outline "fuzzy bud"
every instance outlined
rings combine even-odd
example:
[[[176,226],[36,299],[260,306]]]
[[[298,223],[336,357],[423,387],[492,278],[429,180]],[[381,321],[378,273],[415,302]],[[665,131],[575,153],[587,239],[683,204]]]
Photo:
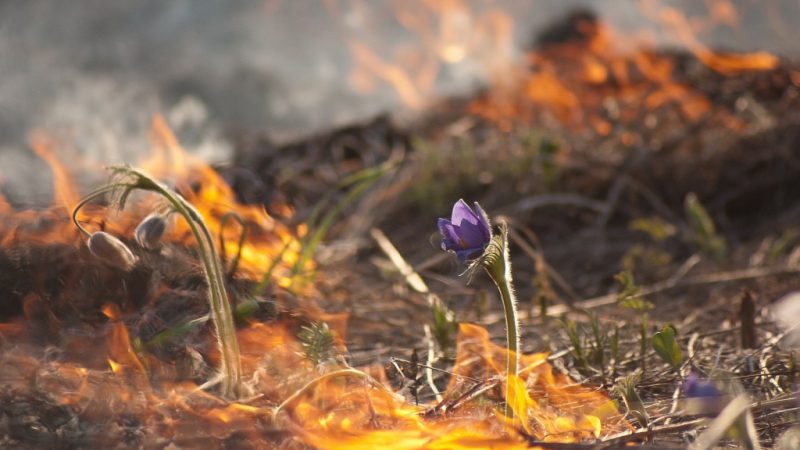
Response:
[[[166,229],[166,220],[161,214],[151,214],[144,219],[136,228],[134,234],[136,242],[142,247],[149,250],[157,250],[161,245],[161,240]]]
[[[91,253],[99,259],[108,264],[117,268],[127,271],[131,270],[137,261],[136,257],[124,243],[115,237],[105,232],[100,231],[92,234],[87,241],[87,245]]]

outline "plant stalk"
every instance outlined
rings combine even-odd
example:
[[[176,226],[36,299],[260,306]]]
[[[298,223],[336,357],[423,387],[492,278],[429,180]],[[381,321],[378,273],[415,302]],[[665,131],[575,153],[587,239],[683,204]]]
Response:
[[[209,290],[209,302],[212,320],[215,326],[221,359],[221,390],[224,397],[237,398],[245,394],[241,373],[240,354],[231,305],[225,288],[224,277],[212,236],[199,212],[179,194],[165,187],[141,171],[127,167],[119,167],[114,170],[136,178],[134,183],[114,183],[99,189],[88,195],[77,205],[73,212],[73,220],[83,233],[88,233],[77,221],[78,210],[92,199],[118,188],[147,190],[161,195],[187,222],[198,244],[198,250],[204,270],[204,274]]]
[[[496,245],[495,250],[501,251],[499,257],[488,258],[484,266],[490,277],[498,288],[503,306],[506,325],[507,348],[506,389],[506,406],[505,411],[507,416],[511,417],[510,398],[512,394],[509,379],[513,376],[519,376],[519,325],[517,316],[516,303],[512,281],[508,251],[507,231],[504,225],[500,235],[493,238],[494,242],[489,245]]]
[[[231,398],[237,398],[244,395],[241,372],[240,354],[232,310],[224,284],[224,277],[212,236],[198,211],[180,195],[162,187],[156,183],[156,192],[160,193],[187,221],[194,236],[198,243],[198,248],[204,267],[204,272],[210,293],[209,297],[213,321],[216,329],[221,359],[222,384],[221,389],[224,396]],[[143,174],[136,171],[137,175],[147,177]]]

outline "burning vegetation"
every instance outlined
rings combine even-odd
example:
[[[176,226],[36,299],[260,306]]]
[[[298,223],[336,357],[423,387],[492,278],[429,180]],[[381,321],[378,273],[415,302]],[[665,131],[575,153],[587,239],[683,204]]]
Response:
[[[490,2],[397,2],[393,19],[424,42],[415,52],[384,53],[355,38],[346,40],[354,62],[349,81],[360,93],[386,85],[422,117],[402,128],[385,118],[278,146],[257,133],[238,136],[234,165],[213,167],[183,149],[162,115],[152,118],[150,153],[132,166],[114,166],[108,182],[85,194],[77,179],[101,173],[90,161],[73,161],[45,130],[30,134],[29,147],[49,166],[54,183],[51,207],[27,210],[0,198],[0,448],[230,448],[411,449],[614,448],[706,448],[738,442],[747,448],[796,445],[800,401],[797,359],[798,307],[795,292],[800,265],[796,176],[800,175],[800,69],[793,61],[762,50],[722,53],[703,43],[704,32],[740,27],[753,8],[746,1],[708,0],[697,10],[654,0],[637,4],[649,27],[621,31],[588,10],[578,10],[539,34],[523,58],[515,58],[513,14]],[[479,60],[488,83],[470,98],[430,102],[439,71],[468,60]],[[778,1],[765,3],[763,13],[781,29],[781,15],[797,9]],[[324,2],[332,18],[354,13],[359,2]],[[653,28],[665,34],[672,49],[651,42]],[[472,208],[458,198],[481,199]]]

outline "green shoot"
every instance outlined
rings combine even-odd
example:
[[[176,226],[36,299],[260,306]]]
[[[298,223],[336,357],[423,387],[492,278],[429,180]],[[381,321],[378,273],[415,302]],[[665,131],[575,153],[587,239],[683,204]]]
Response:
[[[247,224],[236,212],[228,212],[220,219],[219,234],[220,258],[223,268],[227,263],[227,255],[224,235],[224,231],[229,221],[234,220],[240,224],[241,232],[238,241],[237,251],[233,258],[227,271],[227,276],[230,278],[236,273],[241,256],[242,249],[247,235]]]
[[[612,377],[616,376],[617,370],[617,366],[619,359],[619,327],[615,325],[613,333],[610,340],[610,346],[612,366]]]
[[[432,303],[433,327],[432,333],[434,338],[442,352],[448,355],[452,354],[455,349],[455,337],[457,333],[458,323],[455,318],[454,312],[447,307],[439,298],[434,296]]]
[[[643,232],[649,235],[654,241],[659,242],[663,241],[676,234],[677,231],[675,226],[661,218],[656,216],[657,217],[642,218],[638,218],[632,221],[629,225],[630,230]]]
[[[652,345],[657,354],[677,372],[680,374],[680,370],[683,363],[683,354],[675,338],[677,333],[675,327],[671,325],[665,325],[662,330],[656,333],[652,338]]]
[[[633,276],[630,272],[625,271],[616,275],[615,279],[620,286],[620,291],[617,295],[617,304],[621,307],[632,310],[638,313],[640,318],[640,347],[641,367],[643,371],[646,369],[646,356],[648,347],[649,337],[648,329],[649,325],[648,311],[655,306],[641,295],[641,290],[635,283]]]
[[[572,349],[572,355],[578,365],[584,369],[589,369],[589,364],[586,355],[581,337],[576,324],[572,319],[565,319],[560,322],[566,333]]]
[[[593,346],[592,353],[594,364],[599,367],[603,376],[605,376],[605,345],[607,338],[601,330],[601,325],[597,314],[587,313],[589,317],[593,337],[592,348]]]
[[[307,326],[303,326],[298,336],[301,346],[308,360],[316,367],[318,367],[335,359],[336,355],[335,341],[334,336],[327,323],[321,322],[316,322]]]
[[[649,423],[649,415],[639,394],[635,386],[641,381],[641,372],[637,372],[619,379],[613,388],[622,399],[627,409],[630,416],[638,422],[640,426],[647,427]]]
[[[702,252],[708,255],[718,262],[724,262],[726,255],[726,241],[722,237],[718,235],[713,220],[694,193],[689,193],[685,199],[684,205],[685,213],[689,222],[690,228],[689,241],[694,245]]]
[[[303,271],[307,263],[315,253],[316,249],[328,231],[332,227],[343,210],[358,199],[369,188],[386,174],[393,164],[387,163],[380,166],[365,169],[347,178],[340,183],[340,188],[349,188],[345,196],[341,199],[320,219],[324,206],[329,204],[335,191],[331,192],[320,200],[312,211],[307,221],[309,232],[301,241],[302,250],[298,259],[292,269],[292,275],[298,275]]]

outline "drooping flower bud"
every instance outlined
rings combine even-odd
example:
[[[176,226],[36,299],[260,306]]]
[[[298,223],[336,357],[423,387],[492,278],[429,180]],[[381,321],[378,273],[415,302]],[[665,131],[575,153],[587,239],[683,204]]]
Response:
[[[91,253],[99,259],[108,264],[117,268],[127,271],[131,270],[137,261],[136,257],[124,243],[115,237],[105,232],[100,231],[92,234],[87,241],[87,245]]]
[[[166,219],[160,214],[155,213],[146,217],[136,228],[134,234],[136,242],[145,249],[152,250],[158,249],[161,245],[161,240],[166,229]]]

